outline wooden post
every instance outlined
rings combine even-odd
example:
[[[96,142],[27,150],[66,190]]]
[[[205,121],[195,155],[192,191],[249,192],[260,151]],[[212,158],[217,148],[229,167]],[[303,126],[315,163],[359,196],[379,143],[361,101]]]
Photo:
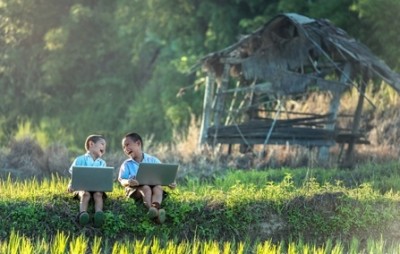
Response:
[[[345,85],[349,83],[350,81],[351,69],[351,65],[348,63],[346,63],[342,71],[342,74],[340,78],[340,82],[343,83],[343,88],[335,89],[332,90],[332,99],[330,103],[329,113],[331,114],[329,118],[331,122],[331,123],[326,124],[325,129],[329,130],[333,130],[335,129],[336,121],[340,103],[340,99],[342,94],[346,87]],[[329,148],[328,146],[324,146],[319,149],[318,156],[318,161],[322,163],[323,162],[328,162],[329,160]]]
[[[358,133],[361,119],[361,117],[364,101],[366,86],[368,79],[364,73],[363,75],[360,86],[358,102],[357,107],[355,111],[352,129],[351,134],[352,134],[352,138],[350,139],[346,153],[345,158],[342,164],[343,167],[352,168],[354,163],[353,160],[353,152],[355,144],[356,137]]]
[[[229,108],[227,117],[225,121],[225,125],[230,125],[233,120],[231,119],[235,119],[236,115],[234,114],[237,114],[232,112],[236,103],[237,98],[238,94],[238,90],[236,89],[233,94],[231,101],[230,107]],[[237,81],[236,86],[236,88],[239,88],[241,83],[239,82],[241,81]]]
[[[203,107],[202,120],[200,129],[200,133],[198,145],[199,150],[205,142],[207,137],[207,130],[210,126],[211,110],[211,106],[213,98],[212,98],[214,82],[215,82],[215,74],[212,72],[208,72],[206,79],[205,85],[205,89],[203,103]]]
[[[247,104],[246,107],[247,109],[243,117],[242,121],[245,122],[250,121],[254,116],[254,112],[251,106],[253,105],[255,98],[255,90],[256,80],[254,80],[251,85],[250,84],[251,89],[246,96]],[[248,144],[245,142],[243,143],[241,143],[239,149],[240,153],[244,154],[253,150],[253,146]]]
[[[213,141],[213,146],[215,147],[217,143],[218,131],[224,111],[225,101],[225,92],[228,86],[229,80],[229,73],[230,65],[225,63],[224,68],[224,69],[220,83],[219,82],[218,87],[216,95],[216,100],[214,112],[214,119],[213,123],[215,127],[215,133]]]

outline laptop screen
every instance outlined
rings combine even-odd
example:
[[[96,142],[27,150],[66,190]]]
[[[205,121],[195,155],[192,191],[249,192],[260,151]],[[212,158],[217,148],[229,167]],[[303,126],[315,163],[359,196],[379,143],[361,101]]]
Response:
[[[179,165],[177,164],[154,163],[140,163],[136,178],[140,185],[162,185],[166,186],[173,183],[176,177]]]
[[[72,171],[72,176],[71,187],[75,190],[95,191],[110,192],[113,190],[114,167],[101,167],[79,166],[73,166]]]

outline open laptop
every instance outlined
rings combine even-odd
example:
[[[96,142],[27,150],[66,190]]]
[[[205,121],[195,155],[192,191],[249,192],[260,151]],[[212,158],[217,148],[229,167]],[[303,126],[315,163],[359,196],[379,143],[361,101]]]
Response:
[[[176,177],[179,165],[178,164],[154,163],[140,163],[136,178],[140,185],[162,185],[166,186],[174,182]]]
[[[72,171],[72,177],[71,186],[74,190],[97,191],[106,192],[110,192],[113,190],[113,186],[114,168],[112,167],[104,167],[82,166],[73,166]]]

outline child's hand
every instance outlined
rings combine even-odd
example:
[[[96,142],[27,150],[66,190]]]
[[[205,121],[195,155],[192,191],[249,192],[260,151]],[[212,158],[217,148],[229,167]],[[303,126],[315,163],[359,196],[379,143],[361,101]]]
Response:
[[[170,189],[175,189],[176,187],[176,182],[174,182],[168,185],[168,187],[172,188]]]
[[[70,184],[67,189],[68,192],[71,193],[74,191],[71,186]]]
[[[140,185],[139,184],[139,182],[135,179],[129,179],[128,183],[130,187],[131,186],[132,187]]]

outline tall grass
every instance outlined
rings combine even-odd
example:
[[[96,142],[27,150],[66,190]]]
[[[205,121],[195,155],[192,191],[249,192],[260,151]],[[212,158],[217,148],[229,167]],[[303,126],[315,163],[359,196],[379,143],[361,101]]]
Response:
[[[399,253],[400,247],[400,243],[387,244],[384,240],[374,240],[368,239],[366,248],[361,248],[359,240],[354,239],[348,244],[341,241],[332,242],[330,239],[321,245],[310,244],[300,241],[294,242],[290,242],[286,245],[278,243],[274,243],[269,240],[252,244],[247,242],[240,242],[233,244],[230,242],[204,241],[198,240],[178,242],[179,241],[168,241],[166,245],[161,245],[158,239],[146,240],[128,240],[115,242],[110,249],[101,250],[96,248],[97,243],[93,243],[90,248],[89,238],[82,235],[73,237],[67,235],[61,239],[57,238],[47,241],[40,239],[32,239],[14,232],[8,240],[0,241],[0,249],[1,253],[15,254],[26,253],[33,253],[42,254],[72,253],[76,254],[93,253],[132,254],[144,254],[148,253],[171,254],[228,254],[233,253],[242,254],[246,253],[267,254],[277,254],[286,253],[290,254],[305,253],[325,254],[326,253],[336,254],[347,253],[372,253],[376,254],[395,253]],[[64,245],[66,248],[59,248]]]
[[[75,220],[79,205],[65,190],[69,179],[58,176],[41,180],[36,179],[15,181],[10,178],[0,179],[0,253],[18,253],[31,250],[35,253],[87,253],[89,249],[91,253],[280,253],[341,253],[342,251],[356,253],[361,250],[372,249],[373,253],[386,252],[399,248],[389,236],[396,232],[384,229],[396,223],[399,216],[398,205],[400,198],[399,192],[395,190],[383,191],[376,187],[385,185],[384,179],[378,185],[374,183],[390,170],[394,173],[400,169],[398,164],[368,166],[359,170],[360,175],[354,176],[358,171],[346,171],[359,183],[347,185],[343,179],[347,177],[344,171],[330,170],[288,169],[261,171],[227,171],[222,175],[206,180],[198,178],[182,179],[178,184],[178,188],[169,192],[169,196],[164,203],[168,213],[167,222],[163,225],[156,225],[148,219],[142,205],[123,198],[124,194],[123,188],[116,183],[114,190],[105,203],[106,222],[103,228],[79,227]]]

